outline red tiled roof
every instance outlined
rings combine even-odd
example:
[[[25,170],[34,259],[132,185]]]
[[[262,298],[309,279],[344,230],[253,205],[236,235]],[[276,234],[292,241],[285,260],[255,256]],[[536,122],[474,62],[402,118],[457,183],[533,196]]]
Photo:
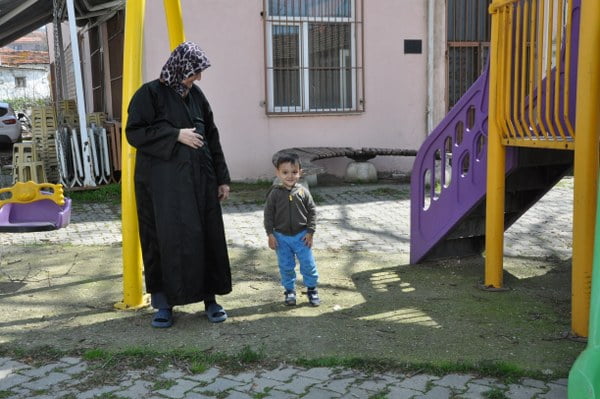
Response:
[[[14,66],[36,64],[49,64],[49,57],[48,52],[40,51],[17,51],[7,48],[0,48],[0,65],[7,66]]]

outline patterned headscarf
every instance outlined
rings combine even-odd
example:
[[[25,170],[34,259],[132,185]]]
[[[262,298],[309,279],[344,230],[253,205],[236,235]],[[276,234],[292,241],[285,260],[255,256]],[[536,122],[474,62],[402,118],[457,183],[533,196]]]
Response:
[[[189,90],[186,86],[182,84],[182,81],[206,69],[211,65],[204,51],[196,44],[188,41],[187,41],[182,43],[174,49],[169,58],[163,67],[160,74],[160,81],[172,88],[183,97],[186,96]]]

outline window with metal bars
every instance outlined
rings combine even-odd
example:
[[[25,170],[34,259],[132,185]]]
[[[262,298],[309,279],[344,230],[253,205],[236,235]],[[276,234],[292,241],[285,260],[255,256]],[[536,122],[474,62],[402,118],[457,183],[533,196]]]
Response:
[[[265,11],[267,106],[267,113],[330,113],[363,111],[362,74],[362,58],[359,51],[362,47],[362,0],[265,0]]]
[[[448,0],[447,5],[447,38],[448,84],[448,109],[452,108],[461,97],[482,73],[485,67],[489,53],[489,45],[491,34],[491,20],[488,10],[491,0]]]

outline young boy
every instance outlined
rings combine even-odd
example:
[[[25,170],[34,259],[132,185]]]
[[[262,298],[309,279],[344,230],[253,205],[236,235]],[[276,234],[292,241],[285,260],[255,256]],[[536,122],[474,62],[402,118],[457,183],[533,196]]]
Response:
[[[268,244],[270,248],[276,250],[281,278],[281,282],[285,290],[285,305],[292,306],[296,304],[296,294],[295,290],[296,274],[295,269],[297,256],[304,284],[307,288],[307,294],[310,305],[319,307],[320,301],[317,290],[318,274],[315,261],[311,250],[316,223],[316,214],[314,201],[308,189],[297,183],[302,173],[299,159],[296,154],[291,153],[279,156],[275,163],[276,175],[280,180],[279,184],[273,186],[268,193],[264,211],[264,225],[268,238]]]

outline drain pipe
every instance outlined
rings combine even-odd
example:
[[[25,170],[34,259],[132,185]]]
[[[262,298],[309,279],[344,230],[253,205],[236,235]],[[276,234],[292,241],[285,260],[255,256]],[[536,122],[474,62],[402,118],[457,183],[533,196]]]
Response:
[[[435,0],[428,0],[428,26],[427,28],[428,32],[427,55],[427,107],[426,130],[426,137],[433,131],[433,118],[434,96],[434,30]]]
[[[82,75],[80,65],[80,59],[78,37],[76,23],[76,17],[74,9],[73,0],[66,0],[71,43],[74,75],[75,77],[77,106],[79,121],[84,173],[84,177],[83,186],[96,186],[95,182],[92,176],[90,150],[90,141],[88,136],[86,115],[85,108],[85,101],[83,91]]]

